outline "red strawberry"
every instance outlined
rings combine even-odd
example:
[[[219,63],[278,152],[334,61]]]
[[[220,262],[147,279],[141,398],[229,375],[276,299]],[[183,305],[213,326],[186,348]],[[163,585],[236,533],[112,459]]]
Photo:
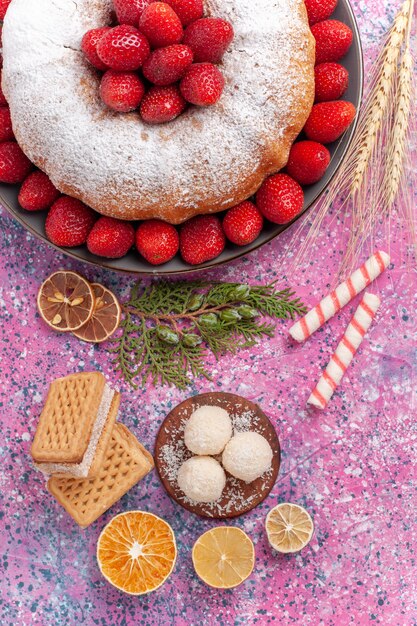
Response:
[[[356,108],[352,103],[344,101],[334,101],[315,104],[305,125],[304,129],[305,133],[310,140],[319,142],[324,144],[334,142],[345,132],[352,122],[356,114]]]
[[[149,44],[145,36],[132,26],[126,25],[121,25],[113,28],[102,36],[97,45],[97,53],[102,62],[106,64],[109,68],[119,71],[132,71],[138,69],[150,54],[150,49]]]
[[[56,245],[62,247],[75,247],[85,243],[90,232],[98,215],[90,208],[77,199],[67,196],[63,196],[54,203],[48,213],[45,224],[45,231],[49,240]]]
[[[3,92],[2,87],[2,70],[0,70],[0,106],[8,106],[8,104]]]
[[[28,176],[24,181],[20,189],[18,199],[19,203],[25,210],[32,211],[37,211],[47,209],[59,198],[60,194],[59,190],[55,187],[47,175],[40,171],[35,171]]]
[[[0,142],[9,141],[14,139],[14,135],[12,125],[9,107],[0,107]]]
[[[90,30],[84,36],[81,43],[81,48],[85,56],[90,63],[96,68],[102,71],[106,71],[108,67],[100,58],[97,53],[97,47],[98,43],[105,33],[112,29],[109,27],[103,27]]]
[[[18,144],[13,141],[0,143],[0,182],[4,183],[13,184],[19,183],[23,181],[29,173],[33,167],[33,165],[23,152]]]
[[[135,110],[139,105],[145,92],[145,88],[141,80],[137,74],[132,72],[117,72],[113,70],[109,70],[103,75],[100,86],[100,94],[103,101],[107,106],[113,110],[120,112],[127,112]]]
[[[156,85],[169,85],[179,80],[183,75],[188,66],[193,62],[193,55],[192,51],[188,46],[178,44],[154,50],[145,62],[142,69],[144,77]]]
[[[256,195],[256,205],[263,215],[269,220],[274,223],[281,224],[285,224],[289,222],[297,216],[303,208],[304,196],[301,186],[289,176],[285,174],[278,174],[268,177],[261,186]]]
[[[240,204],[228,210],[223,220],[223,229],[227,238],[233,243],[237,245],[242,246],[252,243],[259,235],[263,226],[263,218],[258,208],[251,201],[245,201]]]
[[[119,24],[125,24],[135,26],[137,26],[140,18],[145,8],[150,4],[151,0],[113,0],[113,4]]]
[[[346,68],[337,63],[323,63],[315,67],[315,101],[318,102],[337,100],[346,92],[349,82],[349,74]]]
[[[100,217],[93,227],[88,236],[87,243],[88,250],[93,254],[109,258],[120,258],[126,255],[134,243],[135,237],[134,227],[131,223],[109,217]]]
[[[306,7],[310,26],[316,23],[327,19],[334,11],[337,5],[337,0],[304,0]]]
[[[189,25],[185,31],[183,43],[189,45],[193,51],[195,62],[207,62],[216,63],[220,61],[223,55],[233,39],[234,35],[233,29],[230,23],[225,20],[218,18],[204,18],[196,21]]]
[[[185,74],[180,83],[180,89],[183,96],[190,103],[201,106],[207,106],[215,104],[220,98],[225,84],[223,75],[218,68],[210,63],[198,63],[192,65],[187,69]]]
[[[322,178],[330,162],[331,156],[327,148],[321,144],[313,141],[301,141],[294,144],[291,149],[286,169],[288,174],[301,185],[309,185],[314,183]]]
[[[207,215],[201,215],[193,218],[188,221],[181,227],[180,234],[180,249],[181,255],[184,261],[192,265],[196,265],[210,260],[220,255],[224,249],[226,241],[219,217]]]
[[[180,19],[182,24],[184,27],[195,21],[203,16],[203,0],[164,0],[173,9]]]
[[[140,225],[136,233],[136,246],[138,251],[147,261],[153,265],[159,265],[167,262],[175,256],[179,249],[179,236],[177,231],[174,226],[165,222],[155,219],[144,222]]]
[[[180,20],[178,16],[168,4],[161,2],[152,2],[143,12],[140,18],[139,25],[139,29],[147,38],[152,48],[163,47],[178,43],[182,40],[183,34],[183,28]]]
[[[0,0],[0,20],[4,20],[7,10],[11,2],[11,0]]]
[[[337,20],[327,20],[313,25],[311,29],[316,41],[316,65],[326,62],[332,62],[337,61],[346,55],[353,41],[353,34],[351,29],[345,24]]]
[[[168,122],[174,119],[183,112],[186,106],[186,102],[182,96],[177,85],[171,85],[167,86],[152,86],[143,98],[140,108],[140,113],[143,120],[150,124],[158,124]]]

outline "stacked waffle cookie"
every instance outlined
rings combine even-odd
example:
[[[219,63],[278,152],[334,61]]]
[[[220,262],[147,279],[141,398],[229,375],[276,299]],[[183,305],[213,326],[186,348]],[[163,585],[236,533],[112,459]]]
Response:
[[[127,491],[149,472],[154,466],[152,455],[144,449],[131,432],[123,425],[116,422],[120,401],[120,394],[114,391],[106,384],[104,376],[97,372],[70,375],[52,382],[40,417],[31,452],[35,467],[48,476],[48,489],[51,493],[81,527],[87,527],[124,495]]]

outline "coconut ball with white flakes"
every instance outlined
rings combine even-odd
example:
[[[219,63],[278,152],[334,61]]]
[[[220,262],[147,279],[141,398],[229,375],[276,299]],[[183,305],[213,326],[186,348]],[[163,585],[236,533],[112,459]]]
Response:
[[[213,502],[217,500],[221,497],[226,481],[226,476],[224,471],[220,464],[214,458],[207,456],[195,456],[184,462],[179,469],[177,477],[178,486],[189,499],[195,502]]]
[[[227,472],[233,476],[248,483],[254,481],[271,468],[273,453],[268,441],[258,433],[250,431],[246,432],[237,432],[227,444],[223,452],[222,459],[222,463]]]
[[[230,417],[226,410],[217,406],[213,406],[203,405],[196,409],[191,415],[185,427],[184,434],[184,439],[186,447],[195,454],[200,455],[213,455],[220,454],[232,436],[232,425]]]

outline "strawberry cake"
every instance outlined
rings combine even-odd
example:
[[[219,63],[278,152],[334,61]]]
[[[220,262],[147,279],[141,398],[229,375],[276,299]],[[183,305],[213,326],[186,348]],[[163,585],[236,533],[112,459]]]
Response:
[[[16,139],[30,160],[48,175],[59,191],[83,202],[103,215],[128,220],[161,219],[177,225],[195,215],[219,212],[234,206],[252,196],[268,176],[286,165],[291,146],[309,116],[314,98],[314,44],[303,0],[205,0],[205,15],[222,18],[233,24],[234,38],[224,55],[220,68],[224,79],[224,89],[221,98],[211,106],[203,107],[191,105],[175,120],[156,126],[148,123],[135,112],[116,113],[108,109],[100,97],[100,76],[81,52],[81,42],[86,31],[112,24],[112,0],[37,0],[35,10],[33,0],[12,0],[6,16],[3,31],[4,61],[2,86],[9,105]]]

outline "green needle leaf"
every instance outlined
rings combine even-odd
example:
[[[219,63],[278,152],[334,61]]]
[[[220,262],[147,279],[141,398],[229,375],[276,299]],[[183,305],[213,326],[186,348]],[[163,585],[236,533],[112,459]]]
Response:
[[[210,352],[217,358],[254,345],[263,337],[274,337],[275,325],[266,319],[292,319],[306,312],[306,308],[290,289],[277,290],[274,282],[264,286],[252,286],[238,283],[193,281],[182,281],[170,282],[158,280],[145,287],[140,281],[132,287],[129,300],[123,305],[124,314],[119,336],[112,340],[113,345],[109,349],[113,356],[114,367],[132,387],[136,388],[140,382],[144,386],[149,380],[155,385],[172,385],[184,390],[192,381],[192,377],[211,378],[204,361]]]

